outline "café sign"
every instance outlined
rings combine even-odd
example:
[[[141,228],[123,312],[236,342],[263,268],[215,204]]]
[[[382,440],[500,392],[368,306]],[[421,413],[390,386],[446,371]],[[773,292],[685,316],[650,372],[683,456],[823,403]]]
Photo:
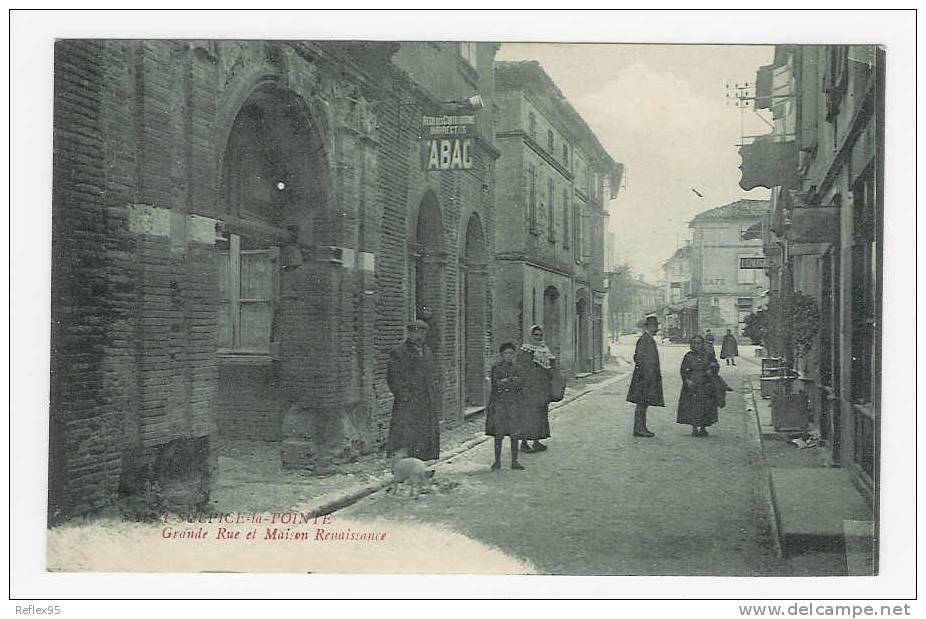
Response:
[[[476,121],[476,115],[454,115],[422,116],[422,154],[424,171],[467,170],[472,168],[472,134]]]

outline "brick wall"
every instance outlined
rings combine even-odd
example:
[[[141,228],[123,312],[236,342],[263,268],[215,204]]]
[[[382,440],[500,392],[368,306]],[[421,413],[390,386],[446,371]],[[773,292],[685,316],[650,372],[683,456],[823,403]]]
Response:
[[[383,439],[389,421],[392,398],[384,379],[389,351],[403,341],[410,312],[408,301],[416,283],[409,280],[409,240],[415,238],[419,210],[426,195],[434,195],[440,214],[440,239],[418,239],[441,247],[445,254],[440,267],[421,267],[439,269],[440,277],[433,277],[433,290],[423,292],[430,304],[434,306],[437,336],[435,351],[441,379],[444,421],[451,425],[462,420],[464,379],[473,385],[477,379],[471,374],[467,379],[462,375],[465,364],[461,303],[463,294],[460,262],[465,256],[465,229],[474,213],[482,225],[486,256],[494,255],[494,174],[495,156],[490,147],[478,146],[473,169],[468,172],[423,172],[420,159],[419,126],[421,113],[436,113],[441,109],[436,99],[416,81],[415,66],[406,66],[406,71],[397,70],[383,79],[395,88],[378,108],[380,147],[379,151],[380,195],[383,207],[380,252],[377,258],[375,278],[377,293],[375,394],[379,405],[372,421]],[[491,275],[486,273],[484,297],[485,335],[480,338],[486,365],[492,360],[492,313],[494,292]],[[455,70],[456,56],[448,55],[450,67],[439,67],[440,71]],[[490,113],[488,109],[479,113],[481,119]]]
[[[112,503],[119,491],[137,492],[169,471],[187,470],[197,502],[207,490],[217,438],[289,439],[292,465],[313,466],[347,459],[382,444],[392,399],[384,380],[388,351],[403,340],[408,313],[408,245],[422,196],[433,191],[440,209],[442,247],[446,250],[438,317],[445,420],[459,422],[465,381],[472,392],[481,378],[476,349],[482,349],[485,369],[493,356],[494,281],[486,272],[470,295],[482,301],[483,323],[463,328],[461,263],[467,223],[476,216],[482,228],[486,256],[494,255],[494,153],[492,136],[483,136],[470,173],[424,173],[418,165],[418,119],[422,109],[438,110],[438,101],[408,72],[386,63],[388,56],[350,57],[338,44],[150,41],[59,42],[56,51],[52,400],[50,512],[66,515],[97,511]],[[310,197],[274,222],[253,223],[229,208],[222,169],[235,116],[256,88],[285,99],[288,110],[302,109],[315,141]],[[276,323],[279,357],[229,360],[218,354],[219,266],[217,231],[244,235],[302,259],[281,267]],[[381,76],[391,90],[387,97],[369,95],[369,74]],[[484,96],[491,97],[491,71],[474,76]],[[491,104],[479,121],[491,127]],[[480,65],[495,52],[482,49]]]
[[[80,511],[92,511],[105,507],[118,482],[121,459],[119,433],[122,420],[116,411],[104,410],[103,358],[106,334],[104,293],[105,289],[105,220],[101,197],[104,189],[102,124],[100,112],[104,66],[102,45],[92,41],[58,42],[55,47],[54,157],[52,250],[53,254],[52,285],[52,328],[49,515],[52,520]]]

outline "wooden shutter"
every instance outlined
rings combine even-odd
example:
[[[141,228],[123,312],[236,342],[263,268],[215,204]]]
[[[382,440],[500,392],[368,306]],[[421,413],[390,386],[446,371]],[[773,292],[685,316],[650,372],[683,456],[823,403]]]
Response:
[[[240,294],[238,312],[239,336],[236,347],[237,352],[246,353],[269,353],[273,330],[274,302],[277,285],[278,247],[264,250],[240,250]]]
[[[218,264],[218,291],[219,295],[218,314],[217,345],[219,350],[228,351],[234,347],[234,325],[231,300],[232,295],[231,291],[233,284],[231,274],[231,259],[229,251],[220,251],[217,256]]]

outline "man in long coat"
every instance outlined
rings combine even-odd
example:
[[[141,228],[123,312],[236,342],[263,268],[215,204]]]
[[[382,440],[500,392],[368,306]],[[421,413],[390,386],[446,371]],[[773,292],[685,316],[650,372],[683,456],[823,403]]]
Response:
[[[424,343],[428,332],[428,324],[420,319],[408,325],[406,342],[391,351],[387,371],[387,383],[394,396],[394,400],[387,444],[387,453],[392,454],[404,447],[407,456],[424,460],[438,459],[440,448],[439,439],[440,398],[434,373],[435,362],[428,346]]]
[[[636,404],[634,420],[633,436],[652,437],[656,435],[648,429],[646,423],[646,413],[649,406],[663,407],[664,403],[661,372],[657,347],[653,337],[659,329],[658,319],[654,316],[650,316],[646,318],[643,335],[638,339],[635,350],[634,359],[635,366],[626,400]]]

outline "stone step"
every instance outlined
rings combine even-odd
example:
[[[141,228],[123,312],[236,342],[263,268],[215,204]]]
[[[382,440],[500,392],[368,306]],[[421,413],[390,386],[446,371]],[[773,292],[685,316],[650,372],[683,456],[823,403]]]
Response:
[[[852,522],[870,522],[874,519],[872,510],[852,483],[847,471],[839,468],[774,468],[770,469],[776,514],[783,553],[788,556],[811,552],[834,551],[847,552],[847,562],[857,570],[866,564],[864,548],[871,548],[871,535],[865,539],[864,526]],[[872,565],[869,557],[867,564]],[[853,557],[850,563],[849,554]]]
[[[481,414],[485,411],[485,406],[471,406],[465,408],[463,414],[464,420],[469,420],[476,417]]]

